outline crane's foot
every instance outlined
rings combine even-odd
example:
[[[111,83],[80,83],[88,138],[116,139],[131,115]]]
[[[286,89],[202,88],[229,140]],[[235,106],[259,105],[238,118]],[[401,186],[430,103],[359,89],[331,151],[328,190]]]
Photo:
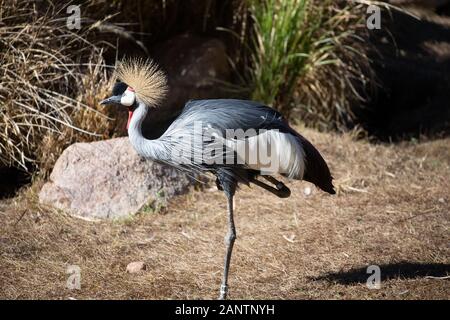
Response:
[[[277,195],[281,198],[288,198],[291,194],[291,190],[282,183],[280,182],[276,184],[276,189],[278,190],[278,194]]]
[[[224,285],[221,285],[220,292],[219,300],[223,300],[227,299],[228,290],[228,286]]]
[[[290,196],[291,192],[289,188],[285,186],[282,182],[280,182],[272,177],[268,176],[263,176],[264,178],[275,185],[275,187],[269,185],[255,178],[249,181],[268,191],[272,193],[281,198],[286,198]]]

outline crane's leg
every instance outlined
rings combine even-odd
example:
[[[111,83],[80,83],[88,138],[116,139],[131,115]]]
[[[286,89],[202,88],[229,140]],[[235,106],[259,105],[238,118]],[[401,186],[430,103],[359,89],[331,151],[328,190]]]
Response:
[[[220,294],[219,299],[222,300],[227,298],[228,288],[228,276],[231,258],[234,242],[236,238],[236,232],[234,223],[233,210],[233,195],[226,193],[227,198],[228,202],[228,231],[226,237],[225,236],[226,252],[224,266],[224,270],[221,288],[220,289]]]

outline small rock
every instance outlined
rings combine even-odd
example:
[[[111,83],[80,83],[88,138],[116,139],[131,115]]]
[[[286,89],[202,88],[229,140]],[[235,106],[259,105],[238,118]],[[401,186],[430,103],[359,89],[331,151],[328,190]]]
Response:
[[[135,261],[137,262],[132,262],[127,265],[126,269],[127,273],[138,273],[147,269],[147,267],[145,263],[141,261]]]
[[[283,238],[287,241],[291,243],[294,243],[298,241],[294,241],[294,240],[296,236],[293,234],[292,234],[289,236],[283,235]]]
[[[305,196],[309,196],[311,195],[312,191],[311,187],[305,187],[304,190],[304,194]]]
[[[437,200],[441,203],[445,203],[445,199],[444,198],[440,198]]]

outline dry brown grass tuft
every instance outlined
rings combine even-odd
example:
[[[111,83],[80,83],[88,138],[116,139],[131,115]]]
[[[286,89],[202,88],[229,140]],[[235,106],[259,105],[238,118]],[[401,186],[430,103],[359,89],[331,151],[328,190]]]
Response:
[[[449,181],[446,174],[450,169],[449,139],[396,145],[376,145],[356,141],[349,135],[322,134],[309,130],[301,131],[319,147],[330,165],[339,191],[337,196],[329,196],[313,188],[311,196],[304,196],[304,188],[311,185],[303,182],[289,183],[293,193],[290,199],[280,199],[254,188],[242,187],[236,198],[237,238],[232,262],[230,280],[231,298],[314,299],[450,299],[450,289],[447,278],[450,272],[449,228],[450,214]],[[223,239],[226,232],[226,203],[222,193],[212,189],[177,198],[160,214],[142,214],[132,219],[95,223],[76,219],[48,208],[38,207],[30,195],[0,203],[0,298],[100,299],[115,298],[119,299],[216,298],[220,282],[224,250]],[[367,265],[380,265],[383,279],[380,290],[370,290],[365,286]],[[67,265],[79,265],[81,269],[81,291],[66,289]],[[126,274],[126,264],[137,260],[146,261],[148,270],[140,274]]]
[[[366,5],[344,1],[328,1],[326,6],[322,2],[322,25],[316,36],[319,42],[313,44],[318,48],[310,52],[309,63],[310,67],[299,77],[294,94],[294,114],[305,123],[311,126],[326,130],[352,127],[355,122],[354,107],[358,108],[366,103],[368,98],[376,91],[376,79],[368,57],[371,48],[368,42],[368,34],[366,24]],[[314,5],[319,5],[316,1]]]
[[[76,140],[92,140],[111,136],[114,122],[109,120],[107,110],[98,105],[98,99],[104,96],[110,87],[107,75],[107,67],[103,58],[103,49],[107,44],[93,40],[94,29],[85,25],[83,29],[70,31],[66,24],[66,6],[55,2],[48,2],[44,8],[42,2],[18,0],[19,1],[1,1],[0,32],[0,164],[8,166],[20,166],[25,169],[30,169],[27,165],[33,164],[45,172],[49,169],[63,149]]]
[[[374,74],[367,54],[371,49],[368,44],[368,34],[365,22],[367,3],[330,0],[323,1],[307,0],[256,0],[250,2],[249,10],[254,31],[248,35],[251,66],[248,70],[249,85],[252,91],[251,98],[274,106],[286,116],[301,120],[309,125],[325,129],[351,127],[355,121],[353,108],[365,103],[369,95],[375,88]]]

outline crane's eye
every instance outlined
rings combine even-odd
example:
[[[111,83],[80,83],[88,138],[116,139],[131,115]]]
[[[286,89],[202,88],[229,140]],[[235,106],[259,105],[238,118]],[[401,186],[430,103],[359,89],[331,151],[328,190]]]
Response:
[[[135,100],[135,93],[133,89],[129,87],[128,87],[123,94],[121,98],[121,104],[125,106],[131,106],[134,104]]]

